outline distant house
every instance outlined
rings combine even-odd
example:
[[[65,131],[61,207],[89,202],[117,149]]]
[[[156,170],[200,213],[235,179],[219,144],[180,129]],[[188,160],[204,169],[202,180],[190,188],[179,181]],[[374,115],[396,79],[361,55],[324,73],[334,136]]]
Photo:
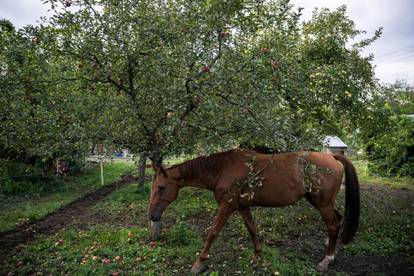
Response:
[[[325,151],[326,151],[333,154],[340,154],[345,155],[345,154],[347,151],[348,147],[339,137],[335,136],[326,136],[323,141],[323,143]]]

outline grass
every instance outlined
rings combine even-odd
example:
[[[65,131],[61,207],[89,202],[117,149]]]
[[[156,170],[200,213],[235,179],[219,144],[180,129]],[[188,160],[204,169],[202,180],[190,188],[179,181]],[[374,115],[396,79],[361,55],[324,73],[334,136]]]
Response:
[[[382,185],[400,189],[403,188],[407,189],[414,190],[414,178],[408,177],[382,177],[375,175],[371,174],[368,170],[368,162],[370,161],[364,160],[351,160],[357,170],[359,179],[361,183],[367,183],[371,184]]]
[[[100,187],[100,168],[96,167],[83,174],[74,176],[68,176],[64,179],[58,179],[49,184],[54,186],[51,192],[41,193],[23,197],[21,196],[6,196],[0,197],[0,232],[14,229],[17,225],[35,221],[56,210],[62,206],[66,205],[90,191]],[[133,168],[133,163],[117,162],[105,165],[104,173],[105,183],[108,184],[119,178],[122,173]]]
[[[147,213],[150,183],[146,183],[147,188],[145,193],[136,193],[136,184],[131,184],[114,192],[87,212],[90,219],[80,226],[64,229],[50,236],[40,236],[32,243],[23,245],[18,254],[9,257],[6,262],[0,269],[0,275],[12,272],[20,275],[36,273],[42,274],[107,275],[188,275],[193,261],[202,248],[206,232],[213,220],[217,205],[211,192],[190,188],[184,188],[176,201],[172,203],[163,215],[163,228],[161,240],[151,244],[149,237]],[[293,206],[273,209],[255,208],[253,212],[263,247],[262,257],[256,264],[251,261],[253,250],[249,235],[240,217],[236,214],[232,216],[213,245],[210,254],[208,275],[318,275],[314,268],[324,253],[325,227],[318,212],[304,200]],[[411,191],[394,190],[384,186],[362,185],[361,190],[361,213],[360,226],[354,243],[339,247],[337,260],[330,270],[332,274],[345,275],[359,273],[371,275],[384,274],[407,274],[407,268],[414,269],[414,232],[413,195]],[[115,164],[107,169],[116,178],[122,170],[129,169],[129,165]],[[338,209],[343,213],[344,199],[344,190],[341,190],[337,202]],[[99,182],[99,173],[95,177],[94,183]],[[360,170],[361,182],[366,182]],[[92,171],[90,176],[84,179],[94,178]],[[357,160],[357,169],[362,168]],[[15,210],[13,206],[8,209]]]
[[[75,228],[63,230],[51,236],[41,236],[33,243],[24,246],[18,255],[12,256],[1,270],[0,274],[12,271],[22,275],[36,272],[62,274],[95,274],[106,275],[114,273],[145,275],[174,275],[187,275],[197,254],[201,250],[206,232],[214,217],[216,205],[213,195],[208,191],[186,188],[181,191],[178,199],[168,208],[163,217],[163,232],[160,242],[150,243],[149,237],[147,211],[149,192],[136,194],[136,185],[132,184],[114,192],[105,200],[100,202],[89,211],[92,218],[104,216],[105,220],[89,221],[80,229]],[[236,214],[230,219],[213,245],[208,263],[210,275],[270,275],[276,272],[282,275],[316,275],[315,264],[323,255],[323,241],[326,236],[325,228],[317,211],[305,201],[300,201],[296,206],[274,209],[256,208],[253,215],[257,224],[262,242],[264,246],[261,260],[256,263],[251,263],[252,247],[249,236],[240,217]],[[387,193],[381,190],[361,190],[362,203],[360,228],[354,243],[347,246],[340,246],[339,264],[333,268],[333,272],[346,274],[357,272],[352,270],[354,266],[363,267],[373,274],[382,269],[382,265],[388,260],[401,262],[401,265],[413,265],[414,235],[412,230],[414,218],[412,211],[412,199],[394,192]],[[343,190],[338,198],[338,207],[343,212]],[[367,258],[380,259],[377,264],[367,263]]]

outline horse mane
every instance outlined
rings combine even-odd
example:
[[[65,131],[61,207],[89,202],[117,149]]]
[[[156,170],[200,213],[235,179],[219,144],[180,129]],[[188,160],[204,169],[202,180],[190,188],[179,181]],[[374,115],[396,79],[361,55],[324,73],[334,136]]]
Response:
[[[201,156],[191,160],[186,161],[180,164],[174,165],[167,170],[174,169],[178,169],[179,174],[181,179],[185,181],[197,179],[198,177],[217,176],[221,171],[221,170],[229,165],[234,162],[236,155],[232,154],[238,150],[228,150],[230,151],[215,153],[208,156]]]

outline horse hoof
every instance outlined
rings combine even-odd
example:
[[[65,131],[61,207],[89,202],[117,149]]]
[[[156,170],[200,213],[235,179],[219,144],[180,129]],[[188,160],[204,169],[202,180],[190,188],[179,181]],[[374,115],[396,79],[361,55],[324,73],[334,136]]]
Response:
[[[324,263],[323,264],[322,262],[318,264],[316,268],[317,271],[320,272],[326,272],[328,269],[328,264]]]
[[[253,263],[257,263],[261,258],[262,257],[258,254],[254,254],[251,259]]]
[[[329,264],[334,260],[334,256],[325,256],[323,260],[317,265],[316,270],[319,272],[326,272],[328,269]]]
[[[194,264],[191,270],[192,273],[196,274],[200,274],[204,272],[208,269],[208,267],[204,265],[200,265]]]

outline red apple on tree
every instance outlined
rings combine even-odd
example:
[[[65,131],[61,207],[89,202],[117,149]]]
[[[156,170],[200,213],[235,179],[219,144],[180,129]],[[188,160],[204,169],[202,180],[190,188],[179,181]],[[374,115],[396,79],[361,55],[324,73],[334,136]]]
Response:
[[[203,96],[199,95],[195,95],[197,96],[194,96],[194,102],[198,104],[202,103],[204,99]]]
[[[70,7],[72,5],[72,1],[70,0],[65,0],[64,5],[66,7]]]
[[[222,31],[221,33],[220,31],[220,36],[221,38],[225,38],[229,37],[230,33],[226,31]]]
[[[269,53],[269,49],[265,47],[261,49],[261,52],[264,54],[268,54]]]
[[[201,69],[202,72],[205,73],[209,72],[210,70],[208,66],[203,66]]]

